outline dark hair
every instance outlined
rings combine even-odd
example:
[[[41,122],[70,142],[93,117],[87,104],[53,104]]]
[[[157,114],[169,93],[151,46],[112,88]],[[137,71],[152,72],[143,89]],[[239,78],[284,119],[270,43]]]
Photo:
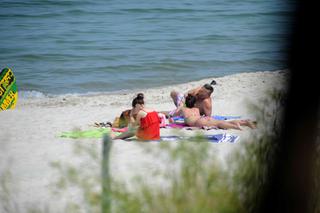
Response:
[[[132,102],[132,107],[134,107],[138,104],[142,105],[143,103],[144,105],[144,97],[143,93],[139,93],[138,92],[137,97],[134,98]]]
[[[211,85],[216,85],[217,84],[215,80],[212,80],[210,84]]]
[[[214,90],[214,89],[210,84],[206,84],[202,86],[204,87],[202,88],[204,88],[210,92],[210,95]]]
[[[189,93],[185,100],[186,107],[191,108],[193,108],[196,102],[196,97],[190,94]]]

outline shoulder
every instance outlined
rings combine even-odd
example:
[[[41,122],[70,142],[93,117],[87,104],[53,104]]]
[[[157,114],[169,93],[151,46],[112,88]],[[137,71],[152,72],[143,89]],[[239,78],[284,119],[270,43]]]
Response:
[[[147,112],[143,110],[140,110],[137,115],[137,119],[139,116],[141,118],[146,116],[147,114]]]
[[[145,113],[156,112],[156,110],[147,108],[142,109],[144,110],[139,110]]]
[[[186,107],[182,107],[181,109],[182,113],[187,114],[185,113],[189,113],[191,110],[191,109]]]
[[[185,107],[181,107],[181,111],[186,112],[190,111],[189,110],[189,108]]]

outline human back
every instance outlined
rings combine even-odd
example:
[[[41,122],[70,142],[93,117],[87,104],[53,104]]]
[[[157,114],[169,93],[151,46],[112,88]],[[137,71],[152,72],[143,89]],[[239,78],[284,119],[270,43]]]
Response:
[[[185,123],[190,126],[194,126],[201,116],[198,108],[195,107],[196,99],[196,97],[190,94],[186,97],[185,103],[186,107],[183,107],[182,112],[182,113],[184,117]]]
[[[155,111],[151,111],[147,112],[142,112],[144,117],[141,117],[140,120],[140,124],[138,129],[137,130],[136,135],[138,139],[143,140],[159,140],[160,138],[160,120],[157,112]]]
[[[199,118],[201,117],[199,111],[199,109],[194,107],[195,108],[188,108],[184,107],[182,111],[183,111],[184,120],[186,124],[190,126],[194,126]]]
[[[159,140],[160,138],[160,120],[158,114],[155,110],[151,109],[145,107],[144,102],[144,95],[141,93],[133,100],[132,105],[134,111],[137,111],[137,115],[135,124],[138,128],[136,134],[137,138],[141,140]]]

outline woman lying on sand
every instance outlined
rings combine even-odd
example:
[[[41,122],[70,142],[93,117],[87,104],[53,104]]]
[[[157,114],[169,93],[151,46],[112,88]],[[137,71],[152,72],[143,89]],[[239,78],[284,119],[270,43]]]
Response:
[[[248,120],[238,120],[228,121],[216,120],[211,117],[207,117],[201,116],[198,108],[195,108],[196,98],[196,97],[189,94],[186,98],[185,103],[186,107],[184,107],[180,108],[181,112],[183,115],[185,119],[185,124],[192,126],[203,128],[206,127],[215,127],[223,129],[233,129],[242,130],[240,126],[247,126],[251,128],[256,128],[255,124],[252,121]]]
[[[131,110],[130,115],[129,127],[127,132],[125,132],[118,136],[111,135],[112,139],[124,139],[135,136],[136,135],[139,140],[159,140],[160,138],[160,120],[158,114],[155,110],[145,108],[144,103],[144,95],[141,93],[139,93],[136,98],[133,99],[132,104],[133,109]],[[133,115],[137,115],[135,119]]]

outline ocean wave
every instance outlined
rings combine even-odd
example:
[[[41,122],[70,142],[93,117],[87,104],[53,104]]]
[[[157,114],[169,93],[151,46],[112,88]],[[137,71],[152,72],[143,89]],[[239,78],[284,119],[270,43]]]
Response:
[[[30,91],[21,90],[23,91],[18,91],[18,97],[24,99],[29,99],[38,98],[36,99],[40,98],[44,98],[48,97],[47,95],[41,92],[33,90],[28,90]]]
[[[27,6],[31,7],[32,6],[76,6],[88,4],[90,3],[94,5],[95,1],[90,1],[82,0],[84,1],[70,0],[30,0],[26,1],[22,0],[2,0],[1,3],[5,6]]]
[[[121,90],[113,91],[106,91],[92,92],[88,92],[78,93],[80,92],[66,93],[58,94],[46,93],[34,90],[26,90],[18,91],[18,98],[21,99],[27,99],[27,100],[31,99],[35,99],[54,98],[61,99],[65,98],[76,97],[83,97],[94,96],[105,95],[120,94],[124,94],[129,93],[135,91],[133,90],[119,89]]]
[[[118,10],[122,12],[137,13],[162,13],[166,14],[171,13],[175,14],[178,13],[186,13],[203,12],[212,12],[212,10],[199,9],[183,8],[126,8],[128,9],[124,9]]]
[[[238,18],[251,18],[265,16],[280,17],[278,16],[288,17],[292,15],[293,15],[293,11],[278,11],[260,12],[253,11],[251,12],[234,12],[226,11],[222,11],[219,13],[215,13],[216,16],[219,16],[225,18],[229,18],[233,19]]]

